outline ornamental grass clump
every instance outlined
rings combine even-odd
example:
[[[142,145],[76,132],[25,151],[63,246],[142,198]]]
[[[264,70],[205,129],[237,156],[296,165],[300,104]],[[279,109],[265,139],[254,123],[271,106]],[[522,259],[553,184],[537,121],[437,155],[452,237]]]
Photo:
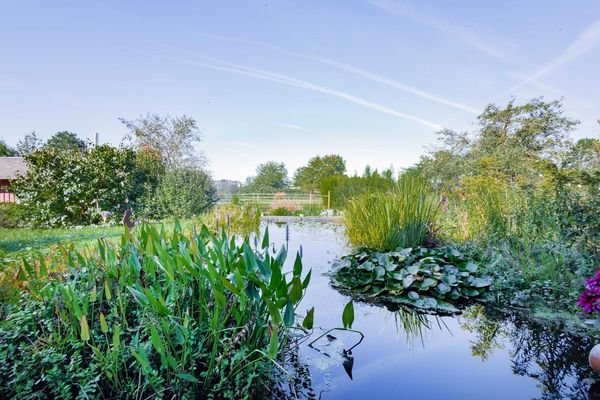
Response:
[[[292,271],[284,274],[283,265],[287,255],[284,247],[272,257],[267,250],[269,242],[267,230],[261,246],[253,249],[247,241],[238,241],[224,234],[212,234],[206,227],[187,235],[176,222],[172,233],[149,225],[140,225],[131,233],[127,227],[117,247],[100,240],[96,247],[86,253],[63,247],[57,256],[51,258],[35,257],[22,261],[17,277],[22,290],[17,307],[13,307],[0,324],[0,398],[182,398],[267,398],[277,360],[286,347],[286,331],[294,326],[296,310],[310,280],[310,271],[302,277],[302,263],[298,254]]]
[[[365,247],[388,251],[396,249],[423,245],[426,239],[432,232],[440,202],[439,198],[426,181],[417,177],[403,176],[392,191],[386,192],[364,193],[350,200],[344,212],[346,232],[351,243],[357,247]]]

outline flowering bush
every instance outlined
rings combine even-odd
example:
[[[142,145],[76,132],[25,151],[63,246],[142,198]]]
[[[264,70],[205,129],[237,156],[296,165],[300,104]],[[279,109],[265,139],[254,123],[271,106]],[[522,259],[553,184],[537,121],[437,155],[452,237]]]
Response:
[[[594,276],[586,281],[586,285],[584,290],[581,294],[579,298],[577,303],[579,307],[583,309],[588,314],[595,312],[600,312],[600,270],[598,270]]]

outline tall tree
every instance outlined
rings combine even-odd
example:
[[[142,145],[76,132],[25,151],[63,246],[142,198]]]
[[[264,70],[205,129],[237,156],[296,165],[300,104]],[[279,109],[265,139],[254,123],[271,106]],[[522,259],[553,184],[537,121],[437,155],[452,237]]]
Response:
[[[87,148],[86,142],[81,139],[75,133],[67,131],[56,132],[46,143],[46,146],[53,148],[60,151],[75,151],[77,150],[81,151]]]
[[[16,150],[11,147],[2,139],[0,139],[0,156],[3,157],[11,157],[16,155],[17,154]]]
[[[119,119],[130,130],[129,134],[125,137],[124,142],[131,144],[139,151],[151,149],[159,153],[167,168],[184,167],[195,167],[199,168],[205,165],[205,159],[201,152],[194,147],[201,141],[201,133],[198,128],[195,120],[184,115],[175,117],[152,114],[147,114],[135,120]]]
[[[258,192],[265,193],[284,190],[289,188],[290,183],[288,177],[288,172],[284,162],[280,163],[273,161],[268,161],[268,162],[258,165],[256,172],[256,176],[248,178],[246,186],[244,187],[244,191],[249,192]]]
[[[307,165],[298,169],[294,176],[294,186],[307,190],[313,190],[318,189],[322,180],[329,177],[344,175],[346,172],[346,164],[344,159],[340,155],[333,154],[322,156],[316,156],[310,159]]]
[[[39,148],[42,147],[43,141],[40,139],[35,131],[33,131],[23,137],[24,138],[17,143],[17,151],[20,156],[26,156],[32,153]]]

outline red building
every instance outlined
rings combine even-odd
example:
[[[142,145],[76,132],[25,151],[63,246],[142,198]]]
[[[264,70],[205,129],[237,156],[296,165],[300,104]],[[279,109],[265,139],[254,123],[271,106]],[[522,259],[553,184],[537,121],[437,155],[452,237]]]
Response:
[[[9,189],[11,181],[18,177],[20,175],[24,175],[27,171],[27,167],[23,157],[0,157],[0,203],[14,202],[16,201],[15,196]]]

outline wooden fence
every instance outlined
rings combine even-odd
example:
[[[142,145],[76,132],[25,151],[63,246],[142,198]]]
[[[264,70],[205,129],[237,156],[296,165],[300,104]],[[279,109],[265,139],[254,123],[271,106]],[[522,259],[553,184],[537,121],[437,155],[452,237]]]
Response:
[[[275,209],[280,207],[291,208],[295,207],[300,208],[306,205],[324,207],[330,208],[331,200],[330,192],[323,196],[320,192],[306,193],[291,193],[279,192],[277,193],[240,193],[233,195],[229,194],[222,195],[219,199],[218,203],[222,204],[231,202],[234,195],[242,203],[250,203]]]

